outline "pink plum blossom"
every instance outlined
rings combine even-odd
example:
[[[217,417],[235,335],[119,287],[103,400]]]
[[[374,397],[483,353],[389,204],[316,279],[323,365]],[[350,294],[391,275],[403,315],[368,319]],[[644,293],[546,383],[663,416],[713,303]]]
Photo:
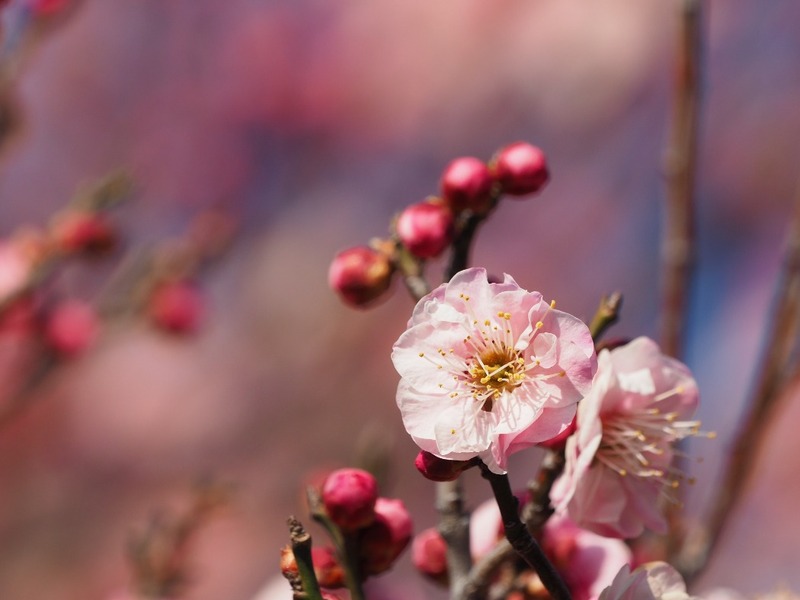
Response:
[[[581,526],[606,536],[629,538],[638,536],[646,526],[661,533],[666,529],[666,523],[658,508],[660,495],[668,488],[676,487],[679,481],[671,475],[672,442],[698,433],[699,422],[687,420],[694,412],[698,401],[697,386],[688,368],[678,361],[663,355],[652,340],[641,337],[611,351],[602,350],[598,359],[598,368],[591,391],[578,407],[576,433],[567,441],[565,471],[554,485],[551,497],[557,511],[568,515]]]
[[[684,581],[678,572],[668,564],[663,562],[652,562],[640,566],[631,573],[629,566],[624,566],[613,580],[612,584],[600,594],[599,600],[689,600],[693,597],[688,595]]]
[[[442,458],[460,460],[480,457],[493,472],[505,473],[508,455],[555,436],[568,427],[575,413],[578,400],[589,391],[596,364],[593,342],[587,326],[574,316],[557,310],[538,293],[525,291],[507,274],[501,283],[489,283],[485,269],[473,268],[458,272],[452,279],[421,299],[415,308],[407,329],[394,345],[392,359],[401,379],[396,396],[405,427],[420,448]]]

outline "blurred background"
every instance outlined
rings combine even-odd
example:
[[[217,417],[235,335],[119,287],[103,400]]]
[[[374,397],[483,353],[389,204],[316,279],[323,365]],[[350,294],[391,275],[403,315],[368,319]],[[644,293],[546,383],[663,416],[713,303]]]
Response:
[[[664,190],[659,168],[668,125],[677,23],[674,1],[574,0],[425,2],[353,0],[86,0],[50,16],[12,84],[24,124],[5,148],[0,167],[0,235],[8,236],[25,224],[45,225],[81,184],[123,167],[135,180],[134,196],[111,215],[122,231],[123,249],[101,263],[70,265],[57,278],[63,294],[92,300],[122,254],[183,233],[199,211],[224,209],[240,226],[230,248],[199,280],[207,307],[198,334],[177,339],[133,318],[107,327],[89,352],[52,370],[26,409],[0,431],[0,599],[79,600],[107,598],[130,583],[124,544],[156,509],[180,510],[196,477],[209,474],[235,485],[234,502],[200,532],[193,548],[189,600],[250,600],[277,572],[278,549],[287,542],[285,518],[302,512],[301,487],[321,469],[351,464],[359,455],[391,456],[383,494],[402,498],[414,512],[418,530],[434,524],[433,489],[413,468],[415,445],[406,437],[393,400],[397,379],[388,355],[413,306],[398,281],[388,301],[366,312],[346,308],[326,287],[327,268],[334,252],[387,234],[389,221],[403,207],[437,191],[440,172],[457,155],[488,157],[503,144],[524,139],[546,150],[553,180],[535,199],[505,201],[479,232],[473,261],[558,301],[558,307],[588,320],[602,294],[619,288],[626,298],[616,336],[658,335],[659,236]],[[704,428],[719,434],[692,447],[704,460],[693,467],[698,480],[687,499],[690,518],[701,516],[752,383],[800,165],[800,5],[794,0],[711,0],[708,7],[698,193],[698,265],[686,359],[700,382]],[[800,404],[788,398],[747,496],[698,590],[723,585],[748,593],[770,590],[780,581],[800,589],[797,565],[798,440],[794,430]],[[384,580],[385,598],[440,598],[434,587],[412,574],[407,556]],[[471,507],[489,496],[477,474],[467,474]],[[522,486],[536,465],[518,457],[510,475]],[[9,374],[20,368],[15,351],[6,349]],[[7,35],[21,25],[7,17]]]

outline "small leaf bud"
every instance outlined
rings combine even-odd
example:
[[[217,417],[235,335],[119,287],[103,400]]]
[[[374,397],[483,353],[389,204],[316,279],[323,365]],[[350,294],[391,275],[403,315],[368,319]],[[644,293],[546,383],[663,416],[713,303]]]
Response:
[[[398,218],[396,225],[397,234],[404,246],[416,257],[424,259],[438,257],[448,246],[452,240],[454,231],[454,219],[453,214],[449,207],[437,197],[407,207]]]
[[[375,520],[375,505],[378,497],[377,482],[371,474],[363,470],[354,468],[345,468],[332,471],[326,479],[322,487],[322,501],[327,512],[332,521],[344,531],[349,532],[365,527]]]
[[[328,281],[330,286],[340,297],[347,304],[354,307],[365,307],[377,299],[386,292],[390,285],[393,269],[389,258],[384,254],[366,246],[359,246],[342,251],[335,256],[330,266],[328,274]]]
[[[440,183],[443,198],[450,206],[454,212],[466,209],[481,212],[488,208],[494,181],[487,165],[479,159],[474,157],[461,157],[450,162],[443,172]]]
[[[503,193],[515,196],[527,195],[539,191],[549,179],[549,173],[544,153],[541,149],[525,142],[517,142],[504,147],[497,152],[490,163],[490,170],[495,180],[500,183]]]

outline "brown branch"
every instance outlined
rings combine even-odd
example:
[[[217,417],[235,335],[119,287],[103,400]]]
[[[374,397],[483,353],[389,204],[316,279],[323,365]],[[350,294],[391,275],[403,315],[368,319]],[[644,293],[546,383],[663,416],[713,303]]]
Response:
[[[798,323],[800,319],[800,185],[799,183],[794,204],[794,211],[785,248],[782,271],[779,276],[774,296],[771,323],[763,344],[763,354],[759,371],[756,377],[751,405],[747,416],[740,424],[724,469],[723,481],[717,489],[709,518],[699,543],[685,545],[677,562],[688,578],[693,578],[702,571],[717,543],[724,527],[743,490],[745,484],[752,471],[758,451],[768,430],[767,426],[775,408],[781,390],[791,369],[792,346],[797,340]]]
[[[695,258],[694,221],[694,203],[697,148],[701,42],[703,21],[700,0],[679,0],[681,4],[681,22],[678,42],[674,101],[670,137],[663,159],[663,170],[666,183],[666,211],[662,242],[662,316],[661,345],[665,354],[678,357],[682,353],[686,311]]]

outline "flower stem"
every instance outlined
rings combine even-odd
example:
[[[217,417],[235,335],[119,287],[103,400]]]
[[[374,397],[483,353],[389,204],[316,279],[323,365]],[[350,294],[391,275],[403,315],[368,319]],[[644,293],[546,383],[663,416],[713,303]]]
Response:
[[[307,490],[307,497],[312,518],[323,526],[328,533],[335,548],[344,571],[345,583],[350,593],[351,600],[364,600],[364,595],[358,558],[358,548],[354,539],[345,535],[335,523],[330,519],[325,511],[318,490],[310,486]]]
[[[313,567],[313,563],[311,550],[312,546],[311,536],[305,530],[300,522],[295,517],[289,517],[288,522],[290,533],[292,551],[294,555],[302,585],[302,594],[296,591],[294,595],[295,599],[299,597],[308,600],[322,600],[322,594]]]
[[[507,475],[501,475],[492,472],[483,464],[482,474],[489,482],[499,507],[506,537],[511,546],[517,553],[538,575],[553,600],[571,600],[571,595],[560,575],[546,557],[538,543],[531,534],[518,515],[518,502],[511,489]]]

